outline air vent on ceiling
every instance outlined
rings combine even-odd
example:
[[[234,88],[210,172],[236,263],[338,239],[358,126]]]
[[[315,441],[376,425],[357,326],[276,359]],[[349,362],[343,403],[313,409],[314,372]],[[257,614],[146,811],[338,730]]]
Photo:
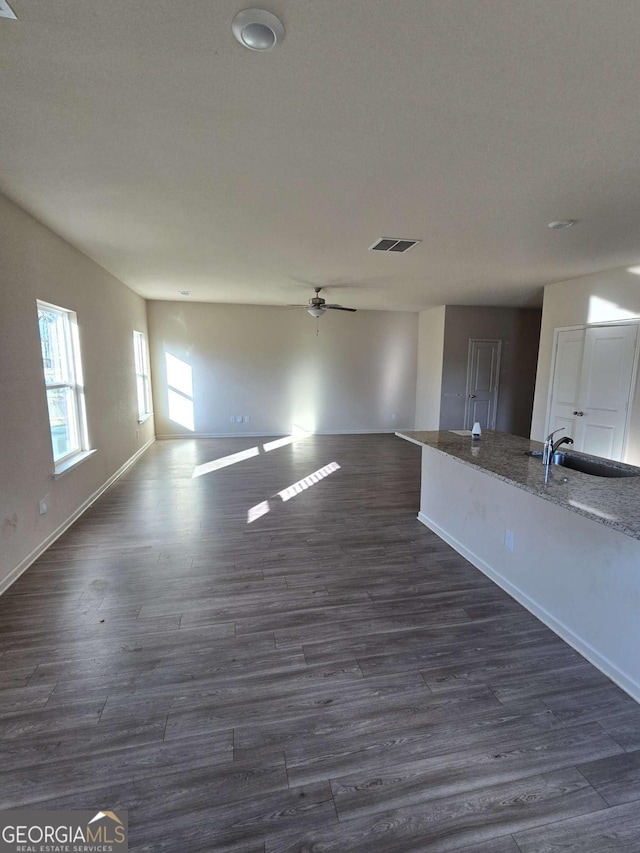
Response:
[[[16,19],[17,17],[11,8],[6,0],[0,0],[0,17]]]
[[[394,252],[403,253],[408,251],[417,244],[423,242],[420,240],[415,240],[396,238],[381,238],[370,247],[370,250],[386,252]]]

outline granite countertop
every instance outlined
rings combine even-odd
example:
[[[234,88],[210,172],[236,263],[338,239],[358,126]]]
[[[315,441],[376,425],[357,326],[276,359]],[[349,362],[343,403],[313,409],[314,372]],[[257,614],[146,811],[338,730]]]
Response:
[[[426,446],[515,486],[634,538],[640,539],[640,477],[613,478],[593,476],[559,466],[550,465],[549,480],[545,484],[545,468],[540,459],[525,455],[528,450],[542,450],[543,443],[504,433],[484,431],[479,441],[472,441],[471,436],[462,436],[450,431],[403,431],[395,435],[419,445]],[[640,474],[640,468],[617,462],[609,462],[613,466]],[[564,445],[559,449],[568,451],[573,455],[586,456]]]

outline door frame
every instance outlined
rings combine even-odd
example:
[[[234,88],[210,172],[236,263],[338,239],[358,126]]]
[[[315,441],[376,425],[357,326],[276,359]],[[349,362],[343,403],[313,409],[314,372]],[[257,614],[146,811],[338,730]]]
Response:
[[[559,332],[585,330],[591,328],[625,326],[640,326],[640,318],[632,318],[630,319],[605,321],[557,327],[554,330],[553,347],[550,371],[545,422],[545,435],[548,435],[550,430],[551,410],[553,395],[553,388],[557,357]],[[640,329],[636,341],[629,393],[626,405],[626,413],[622,449],[622,457],[626,458],[630,422],[633,406],[638,376],[638,370],[640,351]]]
[[[486,428],[495,430],[497,421],[497,415],[500,385],[500,379],[501,361],[503,340],[494,338],[490,339],[484,338],[468,338],[468,345],[465,399],[464,421],[463,426],[468,423],[470,404],[470,373],[473,345],[475,343],[498,343],[496,372],[497,380],[494,395],[494,400],[492,424]]]

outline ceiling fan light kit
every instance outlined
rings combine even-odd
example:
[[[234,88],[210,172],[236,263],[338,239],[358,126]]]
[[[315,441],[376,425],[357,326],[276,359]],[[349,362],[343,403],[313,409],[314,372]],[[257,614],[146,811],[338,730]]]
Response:
[[[324,315],[328,309],[338,310],[351,312],[355,312],[356,309],[345,307],[338,304],[330,304],[326,303],[326,300],[319,295],[322,289],[321,287],[314,287],[315,296],[309,300],[308,306],[305,306],[308,313],[313,317],[317,319]]]

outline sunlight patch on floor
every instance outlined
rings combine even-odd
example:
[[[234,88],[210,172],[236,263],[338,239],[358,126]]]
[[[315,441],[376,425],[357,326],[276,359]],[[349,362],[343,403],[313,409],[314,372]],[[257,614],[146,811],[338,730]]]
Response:
[[[251,508],[250,509],[247,514],[247,524],[250,524],[266,514],[270,511],[270,505],[268,500],[260,503]]]
[[[281,491],[276,493],[273,497],[280,497],[283,502],[287,501],[321,481],[342,467],[334,461],[293,484]],[[247,525],[252,523],[270,511],[270,504],[268,500],[260,503],[250,508],[247,514]]]
[[[192,474],[192,479],[221,469],[238,463],[245,460],[259,455],[261,450],[255,445],[254,447],[196,466]]]
[[[252,448],[222,457],[200,465],[196,466],[192,474],[192,479],[202,476],[257,456],[261,453],[260,449],[257,445]],[[312,435],[313,434],[293,424],[291,434],[282,438],[273,440],[262,445],[262,452],[268,452],[286,446]]]
[[[284,503],[296,495],[309,488],[336,471],[340,469],[340,465],[334,461],[293,484],[285,489],[277,493],[281,498]]]
[[[289,445],[297,441],[314,434],[294,424],[292,427],[291,435],[278,439],[263,444],[263,450],[266,452]]]

